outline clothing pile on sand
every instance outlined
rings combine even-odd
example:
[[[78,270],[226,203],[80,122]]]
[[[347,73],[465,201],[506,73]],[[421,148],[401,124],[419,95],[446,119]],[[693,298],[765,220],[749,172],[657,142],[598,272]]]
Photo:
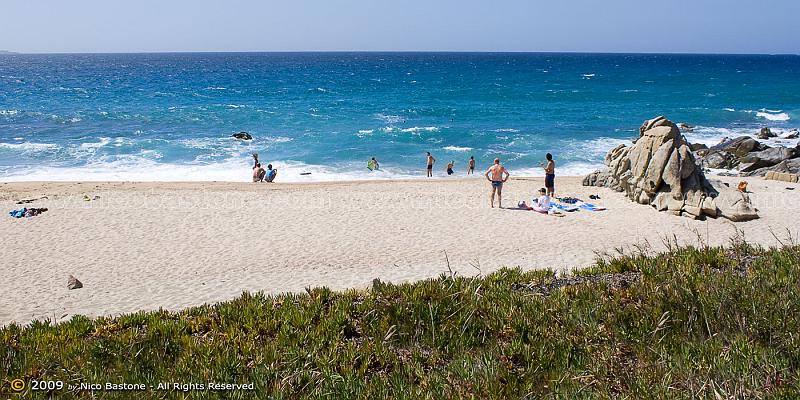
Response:
[[[23,218],[32,217],[40,214],[48,210],[47,208],[22,208],[22,209],[10,211],[9,215],[14,218]]]

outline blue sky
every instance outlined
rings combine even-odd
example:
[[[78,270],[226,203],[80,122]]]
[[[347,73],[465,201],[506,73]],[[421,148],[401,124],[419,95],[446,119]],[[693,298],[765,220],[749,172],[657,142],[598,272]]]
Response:
[[[23,52],[151,52],[174,51],[554,51],[589,52],[800,53],[800,0],[660,0],[411,0],[395,1],[373,0],[217,0],[125,0],[3,0],[0,18],[0,49]]]

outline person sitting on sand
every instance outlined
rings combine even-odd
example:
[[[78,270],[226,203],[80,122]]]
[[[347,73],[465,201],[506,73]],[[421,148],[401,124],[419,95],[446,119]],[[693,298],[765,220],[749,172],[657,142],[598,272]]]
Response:
[[[452,160],[447,164],[447,168],[446,171],[448,175],[453,175],[454,173],[454,169],[453,171],[454,165],[454,161]]]
[[[271,183],[273,182],[277,175],[277,169],[273,169],[273,168],[272,164],[268,164],[267,169],[266,178],[266,182]]]
[[[431,154],[430,152],[427,152],[427,177],[432,177],[433,164],[434,164],[436,160],[435,159]]]
[[[545,174],[545,186],[547,189],[547,193],[550,197],[554,197],[554,184],[555,174],[554,170],[555,168],[555,164],[552,154],[548,153],[546,155],[547,165],[541,164],[539,165],[544,167]]]
[[[491,183],[491,187],[490,204],[493,209],[494,207],[494,203],[495,193],[497,193],[499,208],[502,208],[502,187],[504,182],[506,182],[510,174],[500,162],[500,158],[496,158],[493,165],[485,172],[485,176]]]
[[[551,199],[549,195],[548,197],[547,191],[544,187],[539,190],[540,197],[533,202],[531,207],[524,202],[519,205],[521,209],[522,208],[533,211],[546,214],[548,213],[551,206]]]
[[[471,156],[468,162],[468,166],[467,175],[474,174],[475,165],[475,161],[474,156]]]
[[[266,174],[266,171],[262,168],[260,163],[256,163],[254,167],[253,168],[253,182],[263,182]]]

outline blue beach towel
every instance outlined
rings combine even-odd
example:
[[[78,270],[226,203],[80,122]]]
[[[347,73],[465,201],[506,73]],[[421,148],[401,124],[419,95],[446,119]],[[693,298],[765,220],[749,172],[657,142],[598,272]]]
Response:
[[[581,202],[580,204],[579,202],[579,207],[584,210],[591,211],[603,211],[607,209],[604,207],[594,205],[589,203]]]
[[[573,212],[579,210],[580,207],[576,205],[570,204],[563,204],[555,203],[551,205],[559,210],[566,212]]]
[[[21,208],[23,209],[15,210],[9,212],[9,215],[14,218],[24,218],[27,210],[26,208]]]

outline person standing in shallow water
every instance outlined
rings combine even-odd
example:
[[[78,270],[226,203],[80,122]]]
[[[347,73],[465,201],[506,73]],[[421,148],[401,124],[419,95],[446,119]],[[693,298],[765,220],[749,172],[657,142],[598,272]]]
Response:
[[[494,207],[495,192],[497,195],[499,208],[502,208],[502,187],[504,182],[506,182],[510,174],[500,162],[500,158],[496,158],[493,165],[485,172],[485,176],[491,183],[491,187],[490,204],[493,209]]]
[[[435,159],[431,154],[430,152],[427,152],[427,177],[432,177],[433,164],[434,164],[436,160]]]
[[[471,156],[468,162],[468,164],[467,175],[474,174],[475,164],[474,156]]]
[[[539,164],[544,167],[545,175],[545,186],[547,190],[547,195],[552,198],[554,195],[555,164],[552,154],[548,153],[547,152],[546,157],[547,164]]]

